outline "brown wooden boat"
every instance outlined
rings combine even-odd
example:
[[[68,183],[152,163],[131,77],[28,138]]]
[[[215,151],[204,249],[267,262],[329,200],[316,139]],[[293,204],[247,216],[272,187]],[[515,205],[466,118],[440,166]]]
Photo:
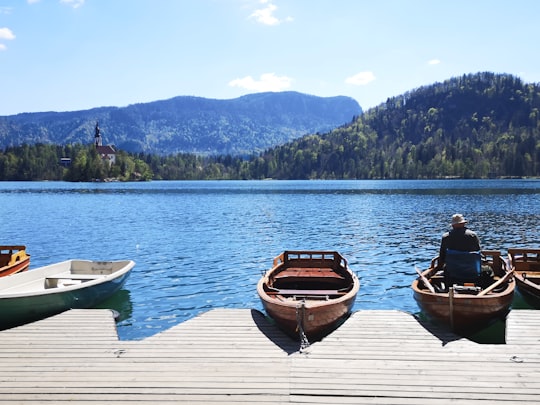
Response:
[[[328,251],[285,251],[274,259],[272,268],[265,273],[258,283],[257,290],[265,310],[281,329],[294,338],[299,338],[304,343],[319,340],[337,327],[350,313],[355,301],[360,286],[358,278],[349,268],[347,261],[338,252]]]
[[[522,248],[508,248],[508,257],[510,268],[514,270],[514,276],[516,280],[516,285],[519,292],[528,304],[535,308],[540,309],[540,249]]]
[[[483,250],[482,255],[482,272],[477,282],[450,286],[444,286],[444,276],[442,270],[438,270],[438,257],[433,259],[429,268],[421,273],[417,268],[419,276],[412,284],[414,298],[424,314],[438,322],[446,325],[456,332],[465,335],[479,331],[499,319],[504,319],[510,308],[513,299],[515,284],[513,273],[508,267],[500,252],[491,250]]]
[[[25,271],[29,268],[30,262],[30,256],[26,252],[26,246],[16,246],[2,245],[0,248],[0,277],[9,275]]]

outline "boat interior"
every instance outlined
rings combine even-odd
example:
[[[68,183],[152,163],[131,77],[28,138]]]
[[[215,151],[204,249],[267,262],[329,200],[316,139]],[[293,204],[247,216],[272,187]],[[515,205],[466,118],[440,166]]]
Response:
[[[273,283],[269,287],[267,292],[271,295],[273,293],[277,295],[301,297],[310,297],[324,299],[345,295],[352,288],[351,281],[344,276],[337,273],[332,268],[299,268],[291,267],[282,271],[274,277]]]
[[[490,269],[482,272],[480,276],[475,280],[467,282],[453,284],[454,293],[461,294],[476,295],[500,279],[500,277],[494,276]],[[431,284],[437,293],[446,293],[449,291],[449,287],[445,281],[445,278],[442,270],[429,279]],[[506,287],[506,283],[504,283],[492,290],[495,293],[503,291]],[[424,285],[422,287],[427,289]]]
[[[0,254],[0,268],[8,266],[9,262],[11,258],[11,255],[8,255]]]
[[[524,279],[526,279],[535,284],[540,284],[540,249],[528,249],[512,248],[508,250],[509,261],[516,274]]]
[[[287,257],[283,264],[276,271],[271,277],[268,283],[265,287],[266,292],[270,295],[277,295],[288,298],[297,299],[316,299],[325,300],[342,296],[346,294],[353,288],[353,283],[352,276],[340,261],[341,257],[337,257],[330,253],[325,254],[321,253],[319,257],[310,254],[309,257],[303,257],[299,254],[298,257]]]
[[[28,256],[25,251],[25,246],[4,246],[0,248],[0,268],[17,263],[18,262],[27,258]]]
[[[491,251],[487,250],[482,252],[482,258],[480,270],[480,274],[474,279],[464,282],[454,283],[452,286],[454,293],[459,294],[476,295],[496,283],[506,274],[508,267],[506,263],[502,258],[499,251]],[[431,284],[437,293],[445,293],[449,292],[449,286],[445,278],[443,270],[434,270],[438,268],[438,258],[434,258],[431,264],[431,268],[435,271],[428,277]],[[503,282],[491,289],[492,293],[496,293],[504,291],[507,286],[508,282]],[[419,287],[427,289],[427,287],[420,281]]]

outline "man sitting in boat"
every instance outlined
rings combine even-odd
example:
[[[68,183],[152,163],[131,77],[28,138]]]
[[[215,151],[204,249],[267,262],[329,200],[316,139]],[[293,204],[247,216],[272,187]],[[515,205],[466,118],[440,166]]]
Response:
[[[466,227],[467,221],[462,214],[453,214],[451,222],[452,229],[448,232],[444,233],[442,237],[439,255],[439,268],[444,269],[445,280],[447,287],[457,284],[461,284],[469,282],[476,282],[480,276],[481,268],[481,252],[480,241],[476,233]]]

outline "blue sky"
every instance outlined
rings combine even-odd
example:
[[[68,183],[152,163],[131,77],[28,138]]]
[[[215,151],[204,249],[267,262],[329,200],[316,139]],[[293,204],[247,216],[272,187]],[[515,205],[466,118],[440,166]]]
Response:
[[[0,0],[0,115],[45,111],[71,111],[103,106],[123,106],[186,95],[220,99],[229,99],[261,91],[295,91],[320,96],[346,95],[356,99],[365,110],[407,91],[464,74],[485,71],[514,74],[527,82],[540,82],[539,22],[540,0],[454,0],[450,1],[428,0]]]

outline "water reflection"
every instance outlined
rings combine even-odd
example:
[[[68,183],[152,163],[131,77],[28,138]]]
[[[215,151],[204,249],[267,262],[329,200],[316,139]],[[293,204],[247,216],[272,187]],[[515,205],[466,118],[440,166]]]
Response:
[[[115,294],[111,297],[97,306],[95,308],[111,309],[117,312],[118,315],[115,321],[121,326],[123,322],[131,318],[133,309],[130,297],[130,292],[125,289],[121,289]]]

